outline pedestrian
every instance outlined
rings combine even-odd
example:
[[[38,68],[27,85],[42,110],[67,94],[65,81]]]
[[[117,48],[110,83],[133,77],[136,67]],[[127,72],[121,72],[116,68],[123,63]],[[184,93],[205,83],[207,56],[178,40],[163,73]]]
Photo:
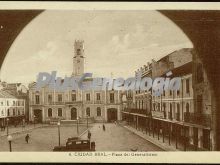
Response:
[[[25,137],[25,140],[28,144],[29,140],[30,137],[28,133]]]
[[[88,138],[90,141],[91,137],[91,133],[88,129]]]
[[[105,131],[105,125],[103,123],[103,131]]]

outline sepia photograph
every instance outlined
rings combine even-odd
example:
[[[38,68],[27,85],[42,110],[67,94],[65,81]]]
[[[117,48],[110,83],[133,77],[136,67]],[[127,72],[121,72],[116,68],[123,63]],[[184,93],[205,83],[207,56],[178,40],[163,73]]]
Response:
[[[46,154],[56,154],[57,160],[60,154],[67,154],[71,162],[80,162],[75,158],[84,159],[88,162],[102,162],[109,158],[114,162],[125,162],[127,158],[146,163],[156,158],[158,163],[164,161],[167,153],[179,154],[173,157],[181,157],[181,154],[190,153],[192,158],[184,161],[191,162],[195,159],[219,162],[219,159],[208,160],[207,154],[217,154],[220,149],[220,89],[219,85],[220,53],[220,3],[201,4],[203,10],[195,9],[200,5],[173,8],[147,7],[149,3],[140,3],[136,5],[126,2],[124,7],[116,2],[112,3],[112,7],[107,7],[103,3],[99,8],[99,2],[86,4],[66,2],[65,4],[52,2],[45,6],[37,7],[37,3],[22,2],[28,6],[17,3],[14,8],[12,4],[4,2],[0,8],[0,136],[0,154]],[[34,161],[41,160],[40,156],[32,159]],[[41,161],[53,161],[47,157]],[[11,160],[0,158],[0,162]],[[206,156],[198,158],[200,153]],[[27,160],[32,161],[30,156]],[[212,4],[213,9],[209,9]]]

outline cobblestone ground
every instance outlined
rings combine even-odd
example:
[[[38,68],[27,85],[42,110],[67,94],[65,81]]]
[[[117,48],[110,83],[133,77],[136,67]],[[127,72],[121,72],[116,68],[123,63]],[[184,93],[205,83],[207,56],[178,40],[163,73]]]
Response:
[[[52,151],[53,147],[58,145],[58,127],[56,126],[48,126],[50,127],[36,128],[25,133],[21,133],[17,135],[13,135],[12,148],[13,151]],[[65,126],[61,126],[60,130],[61,134],[61,145],[65,145],[65,140],[70,137],[76,136],[77,132],[76,125],[67,125]],[[0,151],[9,151],[9,145],[6,136],[0,138]],[[87,126],[81,125],[79,127],[79,133],[81,133],[85,131]],[[30,135],[30,140],[28,145],[25,141],[25,137],[27,133]]]
[[[91,137],[91,141],[95,141],[96,145],[96,151],[129,151],[133,150],[142,151],[162,151],[162,149],[140,137],[126,129],[119,125],[113,124],[114,123],[109,123],[105,124],[106,129],[107,130],[103,131],[102,126],[102,124],[97,123],[90,130],[92,135]],[[87,133],[81,137],[86,138],[87,138]]]

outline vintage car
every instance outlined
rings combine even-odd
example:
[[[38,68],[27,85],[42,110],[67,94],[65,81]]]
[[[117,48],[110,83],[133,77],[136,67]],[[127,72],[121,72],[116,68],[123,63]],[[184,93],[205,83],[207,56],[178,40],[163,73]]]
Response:
[[[95,151],[95,142],[90,142],[90,140],[84,140],[77,137],[72,137],[74,138],[68,138],[66,144],[66,146],[55,146],[53,150],[54,151],[58,152],[59,151]]]

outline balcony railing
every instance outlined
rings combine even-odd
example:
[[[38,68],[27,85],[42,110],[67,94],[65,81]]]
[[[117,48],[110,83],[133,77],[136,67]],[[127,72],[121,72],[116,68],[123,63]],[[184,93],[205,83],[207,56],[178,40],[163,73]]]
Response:
[[[100,100],[95,100],[95,102],[93,103],[98,104],[102,104],[102,101]]]
[[[82,101],[66,101],[65,104],[73,104],[82,103]]]
[[[190,123],[201,125],[206,126],[210,126],[211,120],[211,119],[210,115],[206,114],[193,113],[189,113],[185,112],[184,115],[184,121]]]
[[[149,111],[148,113],[147,109],[124,109],[125,112],[134,113],[146,115],[149,115]]]
[[[179,121],[180,121],[180,113],[176,113],[176,120]]]
[[[64,105],[66,103],[62,101],[57,101],[59,102],[50,102],[47,104],[54,105]]]

